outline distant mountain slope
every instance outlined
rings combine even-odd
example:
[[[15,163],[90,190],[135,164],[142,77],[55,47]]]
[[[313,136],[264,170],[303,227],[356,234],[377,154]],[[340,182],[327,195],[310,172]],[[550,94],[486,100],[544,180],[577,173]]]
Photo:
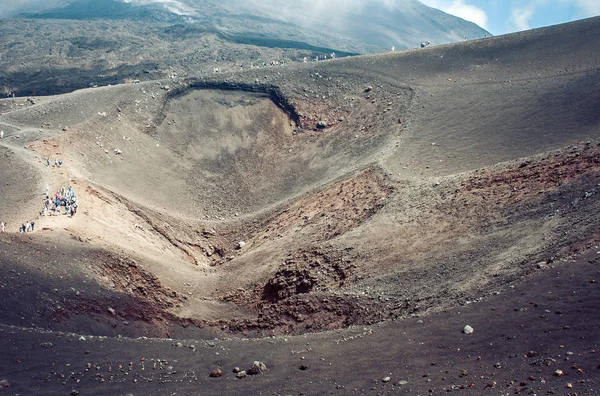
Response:
[[[17,13],[15,19],[0,19],[0,92],[4,94],[29,95],[44,95],[62,93],[89,86],[114,84],[134,80],[149,80],[175,76],[182,77],[203,75],[214,71],[229,72],[251,67],[299,62],[335,52],[339,57],[389,51],[393,45],[397,49],[418,47],[423,40],[438,44],[484,36],[486,32],[474,24],[425,6],[416,0],[398,0],[394,3],[378,0],[323,1],[317,0],[298,0],[293,4],[289,1],[276,4],[275,0],[116,0],[48,0],[43,3],[25,2],[22,14],[14,5],[3,9],[3,16],[9,10]]]
[[[418,46],[424,39],[436,44],[441,44],[459,41],[465,38],[480,38],[490,34],[475,24],[427,6],[416,0],[406,0],[384,1],[380,0],[330,1],[298,0],[292,4],[288,2],[278,6],[273,6],[274,1],[249,0],[245,1],[235,0],[240,8],[246,8],[248,12],[262,13],[274,19],[295,23],[301,26],[353,41],[374,45],[386,50],[394,46],[398,49],[412,48]],[[190,3],[198,3],[204,0],[184,0]]]
[[[474,24],[426,6],[416,0],[397,0],[393,3],[379,0],[335,1],[328,2],[308,0],[289,1],[285,2],[249,0],[74,0],[55,8],[37,13],[29,13],[20,15],[29,18],[86,20],[95,19],[106,19],[182,23],[197,23],[234,37],[277,39],[305,42],[311,45],[358,53],[369,53],[387,50],[394,46],[399,50],[418,46],[421,41],[427,40],[434,44],[443,44],[469,38],[479,38],[490,34]]]

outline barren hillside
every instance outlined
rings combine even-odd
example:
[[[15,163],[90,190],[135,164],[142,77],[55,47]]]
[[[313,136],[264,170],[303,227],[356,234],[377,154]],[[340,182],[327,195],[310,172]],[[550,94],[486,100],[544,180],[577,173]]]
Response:
[[[458,389],[476,395],[496,390],[592,394],[598,380],[597,287],[600,168],[600,65],[595,50],[600,44],[600,18],[525,33],[417,50],[234,72],[85,89],[60,96],[0,99],[2,199],[0,219],[8,222],[7,233],[0,235],[2,330],[13,366],[4,374],[16,393],[79,391],[92,394],[111,392],[236,394],[266,391],[273,393],[434,393]],[[46,186],[52,195],[63,186],[73,186],[79,205],[76,215],[41,215]],[[238,380],[228,370],[263,359],[271,369],[261,376]],[[19,225],[35,218],[34,232],[18,233]],[[207,378],[216,366],[223,368],[225,378]],[[470,322],[477,329],[472,337],[459,332]],[[36,364],[33,357],[45,354],[53,361]]]

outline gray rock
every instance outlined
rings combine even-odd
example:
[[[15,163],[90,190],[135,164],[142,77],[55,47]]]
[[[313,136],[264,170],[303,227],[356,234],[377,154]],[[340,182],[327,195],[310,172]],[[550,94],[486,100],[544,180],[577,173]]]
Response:
[[[251,367],[247,370],[247,374],[252,375],[262,374],[263,372],[267,371],[267,366],[263,363],[259,361],[254,361],[254,362]]]
[[[318,129],[323,129],[327,127],[327,123],[324,121],[318,121],[316,125]]]
[[[237,371],[236,378],[241,379],[246,377],[247,375],[246,371],[239,371],[238,373]]]
[[[466,325],[463,329],[463,333],[467,335],[473,334],[474,330],[470,325]]]
[[[217,368],[210,372],[209,377],[215,378],[220,377],[224,374],[223,373],[221,369]]]

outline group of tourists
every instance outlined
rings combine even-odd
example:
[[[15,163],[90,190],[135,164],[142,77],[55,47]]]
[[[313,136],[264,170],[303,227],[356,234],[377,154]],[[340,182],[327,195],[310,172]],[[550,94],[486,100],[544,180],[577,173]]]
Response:
[[[53,162],[53,166],[57,167],[61,167],[63,163],[62,160],[58,159],[55,159]],[[47,157],[46,162],[46,166],[51,166],[52,163],[49,157],[48,159]]]
[[[20,233],[29,232],[33,232],[34,230],[35,223],[33,220],[26,223],[27,224],[22,224],[19,230]]]
[[[64,214],[72,217],[76,214],[78,206],[78,201],[75,192],[71,186],[66,187],[62,186],[60,190],[55,193],[53,197],[49,196],[49,186],[46,186],[46,196],[44,202],[43,212],[39,214],[44,216],[53,215],[61,215],[61,208],[64,208]]]
[[[314,60],[315,62],[327,60],[328,59],[328,55],[317,55],[319,56],[315,56]],[[335,59],[336,57],[335,51],[329,54],[329,59]]]
[[[40,218],[44,216],[60,215],[63,214],[72,217],[76,214],[78,207],[78,201],[75,192],[71,186],[66,187],[64,186],[52,196],[49,195],[49,186],[46,186],[43,210],[38,213]],[[19,232],[24,233],[33,232],[35,229],[35,222],[32,220],[19,226]],[[6,233],[6,222],[0,220],[0,233]],[[60,213],[62,208],[64,208],[64,212]]]

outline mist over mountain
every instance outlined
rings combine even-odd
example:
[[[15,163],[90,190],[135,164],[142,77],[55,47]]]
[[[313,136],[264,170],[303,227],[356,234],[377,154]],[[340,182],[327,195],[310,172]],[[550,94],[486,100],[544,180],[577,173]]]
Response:
[[[358,53],[370,53],[388,50],[394,45],[397,49],[414,48],[423,40],[438,44],[460,41],[466,38],[479,38],[490,34],[475,24],[426,6],[416,0],[361,0],[341,1],[305,0],[280,2],[272,0],[263,1],[253,0],[244,1],[238,0],[219,1],[206,0],[60,0],[53,2],[29,2],[20,14],[18,9],[12,10],[20,17],[51,19],[65,19],[82,20],[105,19],[197,24],[214,29],[224,34],[248,38],[273,38],[306,42],[311,45]],[[42,8],[38,11],[32,11],[37,3]]]
[[[481,37],[490,34],[476,25],[424,5],[416,0],[359,0],[341,1],[304,0],[277,2],[273,0],[51,0],[47,1],[31,0],[0,6],[0,86],[0,92],[21,95],[45,95],[62,93],[91,86],[114,84],[135,80],[145,81],[173,76],[192,77],[212,72],[231,72],[250,67],[263,67],[310,60],[336,53],[338,57],[391,51],[392,46],[399,50],[418,47],[423,40],[434,45]]]

